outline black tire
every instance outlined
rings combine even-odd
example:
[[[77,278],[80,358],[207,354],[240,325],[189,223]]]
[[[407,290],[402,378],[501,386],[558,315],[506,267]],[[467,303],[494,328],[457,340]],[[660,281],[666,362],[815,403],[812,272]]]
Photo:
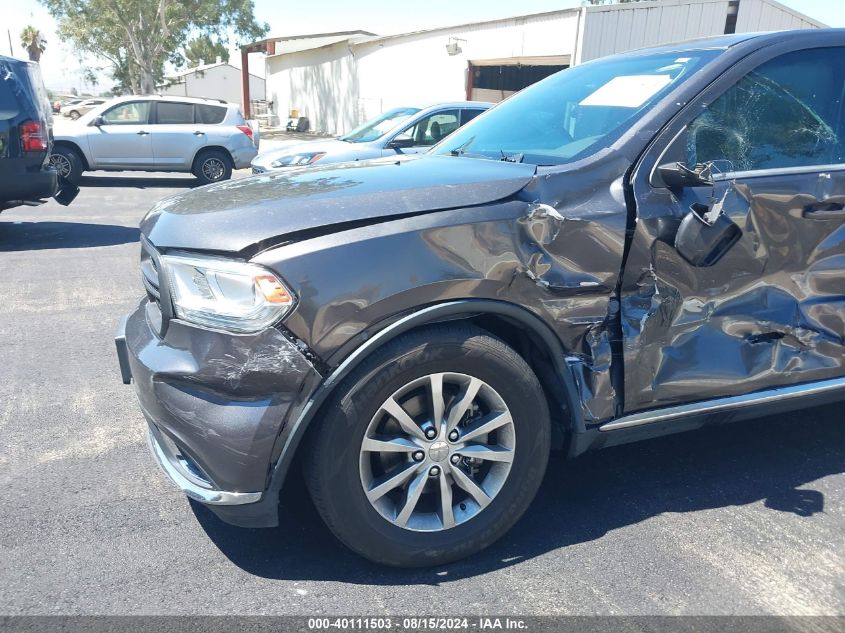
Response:
[[[441,325],[425,328],[402,336],[376,352],[343,381],[322,411],[320,424],[310,432],[304,463],[306,481],[316,508],[332,532],[353,551],[375,562],[392,566],[415,567],[439,565],[469,556],[489,546],[506,533],[529,507],[543,479],[550,450],[550,421],[545,397],[538,379],[524,360],[511,348],[485,331],[469,325]],[[490,386],[505,403],[511,415],[516,440],[510,470],[492,501],[469,519],[438,531],[416,531],[393,524],[372,505],[365,494],[359,462],[363,440],[368,426],[384,402],[404,386],[425,376],[443,372],[453,372],[477,378]]]
[[[203,150],[197,156],[194,163],[193,173],[200,182],[205,185],[230,179],[233,167],[230,156],[225,152],[218,150]]]
[[[74,110],[69,113],[69,118],[74,121],[79,119],[81,115],[78,111]]]
[[[84,169],[84,163],[82,158],[76,150],[66,145],[58,145],[53,147],[50,162],[57,170],[59,174],[72,184],[76,185],[80,182]],[[70,171],[64,172],[65,168]]]

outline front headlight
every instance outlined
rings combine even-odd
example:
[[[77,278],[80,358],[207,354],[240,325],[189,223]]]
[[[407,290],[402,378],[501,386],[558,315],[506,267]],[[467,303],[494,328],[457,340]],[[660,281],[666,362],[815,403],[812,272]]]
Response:
[[[257,332],[273,324],[289,312],[295,302],[293,294],[273,272],[259,265],[211,257],[191,257],[163,255],[161,261],[168,277],[175,316],[188,322],[242,333]]]
[[[319,160],[325,156],[325,152],[316,152],[312,153],[303,153],[281,157],[273,161],[270,165],[274,168],[296,166],[302,166],[311,164]]]

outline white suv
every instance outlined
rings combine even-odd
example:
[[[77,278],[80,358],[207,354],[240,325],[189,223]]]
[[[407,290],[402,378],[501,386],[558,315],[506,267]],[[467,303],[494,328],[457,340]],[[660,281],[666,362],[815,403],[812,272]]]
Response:
[[[118,98],[93,109],[56,136],[50,160],[60,175],[77,184],[83,172],[91,170],[131,170],[193,173],[204,184],[229,179],[233,169],[247,168],[257,154],[258,128],[245,120],[238,105],[214,100],[164,96],[133,96]]]

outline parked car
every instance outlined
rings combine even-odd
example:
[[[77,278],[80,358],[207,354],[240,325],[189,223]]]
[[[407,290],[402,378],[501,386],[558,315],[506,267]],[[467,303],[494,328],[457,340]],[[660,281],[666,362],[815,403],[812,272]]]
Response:
[[[165,96],[133,96],[119,98],[90,111],[72,129],[57,135],[51,159],[59,173],[72,182],[78,182],[83,172],[99,170],[125,170],[192,173],[204,184],[229,179],[233,169],[246,168],[257,153],[258,137],[257,127],[245,121],[238,105],[215,100]]]
[[[404,107],[392,109],[346,134],[331,140],[317,140],[286,146],[260,154],[252,162],[253,173],[312,165],[319,161],[320,165],[404,154],[412,154],[426,151],[438,142],[492,106],[492,104],[483,102],[456,102],[440,104],[423,109]]]
[[[134,380],[155,455],[165,472],[185,493],[236,526],[276,526],[280,487],[296,458],[321,517],[342,542],[371,561],[406,566],[443,564],[487,547],[511,528],[530,504],[545,473],[550,448],[576,456],[588,450],[845,398],[845,29],[725,36],[627,53],[574,66],[527,88],[460,129],[428,154],[267,174],[184,193],[158,203],[142,222],[141,270],[147,297],[121,324],[117,341],[124,381]],[[559,483],[563,490],[578,489],[578,478]]]
[[[68,117],[73,120],[77,120],[83,115],[100,105],[106,103],[106,99],[85,99],[71,102],[60,109],[60,113],[65,117]]]
[[[55,170],[51,168],[48,160],[51,144],[51,114],[38,63],[0,56],[0,211],[16,206],[40,204],[45,199],[61,193],[57,198],[62,204],[68,204],[75,196],[75,187],[65,186],[60,192],[60,183]]]

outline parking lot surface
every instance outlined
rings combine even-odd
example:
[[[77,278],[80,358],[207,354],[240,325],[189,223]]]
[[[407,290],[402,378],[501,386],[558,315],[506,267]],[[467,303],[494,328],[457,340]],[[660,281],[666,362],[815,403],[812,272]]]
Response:
[[[196,184],[186,176],[102,174],[85,177],[81,194],[70,207],[15,208],[0,214],[0,490],[0,614],[392,614],[399,615],[516,614],[845,614],[845,420],[838,405],[609,449],[568,462],[554,456],[541,492],[526,516],[496,546],[466,561],[435,569],[397,570],[374,566],[346,551],[322,525],[295,475],[283,491],[280,528],[251,531],[227,526],[201,507],[194,506],[159,473],[146,447],[143,422],[131,387],[121,385],[112,339],[117,321],[143,296],[138,269],[138,221],[156,200]]]

